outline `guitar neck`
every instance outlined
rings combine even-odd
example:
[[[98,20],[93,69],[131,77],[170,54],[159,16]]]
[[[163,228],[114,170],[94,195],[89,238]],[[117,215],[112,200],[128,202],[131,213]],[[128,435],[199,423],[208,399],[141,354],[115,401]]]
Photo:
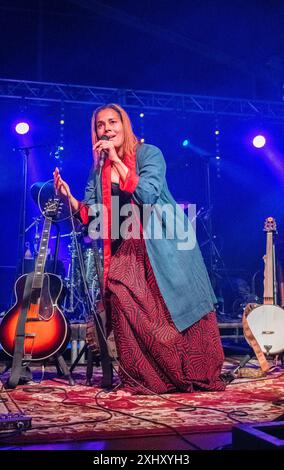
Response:
[[[43,278],[48,246],[50,234],[52,220],[49,218],[45,218],[41,239],[38,256],[36,261],[34,278],[33,279],[32,288],[41,288],[43,283]]]
[[[265,266],[264,273],[264,304],[269,305],[274,305],[274,277],[275,264],[274,253],[273,236],[273,232],[267,232],[266,253],[264,257]]]

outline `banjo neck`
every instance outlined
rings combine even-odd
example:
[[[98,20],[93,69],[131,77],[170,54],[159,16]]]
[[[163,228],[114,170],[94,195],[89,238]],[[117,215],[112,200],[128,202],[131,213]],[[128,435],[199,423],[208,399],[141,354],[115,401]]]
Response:
[[[284,351],[284,310],[277,305],[277,292],[275,264],[275,246],[273,240],[273,236],[276,231],[276,224],[274,218],[270,217],[266,219],[264,229],[267,233],[266,253],[264,257],[265,268],[264,271],[264,297],[262,305],[248,304],[245,308],[243,318],[244,336],[254,351],[258,359],[263,372],[267,372],[270,367],[264,355],[278,355]]]
[[[275,276],[275,249],[273,239],[274,234],[276,231],[276,226],[275,221],[272,217],[268,217],[265,222],[265,226],[264,230],[267,232],[266,247],[266,253],[263,259],[265,264],[264,273],[264,286],[263,303],[266,305],[272,305],[278,302],[276,301],[275,284],[276,281]]]

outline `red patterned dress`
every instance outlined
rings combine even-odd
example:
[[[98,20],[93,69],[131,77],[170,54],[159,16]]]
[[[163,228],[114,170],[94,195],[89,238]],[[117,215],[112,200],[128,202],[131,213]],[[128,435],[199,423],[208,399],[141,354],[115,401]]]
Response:
[[[124,389],[133,393],[148,394],[153,393],[184,392],[191,392],[197,390],[220,391],[225,389],[225,384],[220,377],[224,357],[215,312],[210,312],[184,331],[180,332],[175,326],[158,287],[147,253],[145,242],[142,237],[137,240],[131,238],[112,242],[111,259],[106,286],[106,292],[110,307],[111,318],[119,359],[119,373]],[[112,184],[112,194],[119,194],[125,204],[125,194]]]

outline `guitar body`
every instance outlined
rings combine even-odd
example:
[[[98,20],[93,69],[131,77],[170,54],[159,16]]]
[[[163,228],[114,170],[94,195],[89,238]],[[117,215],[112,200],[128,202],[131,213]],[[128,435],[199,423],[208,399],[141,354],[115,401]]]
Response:
[[[250,328],[262,351],[267,354],[275,355],[284,351],[284,310],[280,307],[276,305],[260,305],[252,309],[247,317],[247,321]]]
[[[8,355],[13,356],[18,321],[24,302],[28,305],[26,318],[25,329],[24,356],[30,356],[28,360],[35,361],[46,359],[60,351],[67,346],[70,336],[70,328],[68,323],[57,304],[62,293],[63,287],[61,279],[55,274],[47,273],[43,274],[42,288],[32,288],[29,295],[28,303],[24,301],[24,294],[26,282],[29,278],[34,276],[34,272],[20,276],[15,285],[16,302],[12,308],[6,313],[0,325],[0,342],[4,350]]]

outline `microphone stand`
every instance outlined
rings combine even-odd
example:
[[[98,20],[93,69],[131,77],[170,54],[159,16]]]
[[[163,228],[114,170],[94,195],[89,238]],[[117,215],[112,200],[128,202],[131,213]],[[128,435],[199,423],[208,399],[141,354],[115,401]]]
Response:
[[[25,229],[25,233],[27,233],[35,224],[36,228],[36,237],[38,233],[38,225],[40,221],[43,217],[41,214],[41,216],[33,218],[35,220]]]
[[[52,271],[55,275],[56,274],[57,268],[58,256],[60,237],[60,227],[58,223],[54,222],[53,221],[53,226],[55,227],[57,232],[56,235],[56,242],[55,246],[53,264]]]
[[[23,158],[23,165],[22,169],[23,175],[23,187],[22,191],[21,212],[21,219],[19,231],[18,259],[18,263],[17,278],[19,275],[24,273],[24,263],[25,243],[26,221],[26,216],[27,194],[27,183],[28,161],[28,157],[30,153],[30,147],[22,147],[20,148],[13,149],[14,151],[18,151],[22,154]]]
[[[228,275],[224,262],[218,249],[215,243],[213,238],[212,217],[212,210],[213,210],[211,194],[210,160],[214,157],[206,153],[199,152],[199,156],[203,159],[206,167],[205,171],[206,195],[207,211],[198,215],[207,236],[208,237],[209,251],[208,270],[210,279],[215,290],[218,285],[217,279],[221,277],[217,272],[217,268],[216,263],[219,261],[224,271],[226,279],[233,293],[233,286],[231,281]],[[217,298],[218,296],[216,292]]]
[[[213,210],[211,199],[211,189],[210,166],[210,161],[213,157],[213,155],[205,150],[193,144],[189,144],[189,149],[190,149],[201,158],[205,165],[205,182],[206,200],[207,210],[201,208],[196,215],[196,218],[199,218],[203,226],[206,235],[208,239],[206,245],[208,242],[209,246],[208,273],[212,283],[213,280],[215,267],[215,262],[214,256],[220,257],[216,246],[213,240],[212,217],[212,208]]]
[[[27,194],[27,186],[28,164],[28,158],[30,154],[31,149],[54,147],[46,144],[40,144],[42,145],[37,145],[21,147],[17,147],[13,148],[14,152],[18,151],[23,157],[23,167],[22,171],[23,177],[23,187],[22,191],[21,212],[21,218],[19,230],[18,255],[18,259],[17,278],[19,275],[24,273],[24,263],[25,243],[26,221]]]
[[[206,164],[206,184],[207,198],[208,216],[207,231],[209,239],[209,267],[210,277],[213,277],[214,273],[213,254],[213,249],[215,255],[217,251],[216,247],[213,241],[212,224],[212,218],[211,213],[212,215],[211,194],[210,171],[210,157],[206,157],[202,156]]]
[[[211,190],[210,167],[210,160],[212,157],[208,154],[204,152],[198,151],[198,154],[202,159],[205,165],[205,180],[206,202],[207,210],[199,212],[197,216],[201,222],[206,234],[208,238],[208,242],[209,246],[208,272],[212,283],[213,280],[215,267],[215,260],[213,260],[214,256],[220,257],[219,253],[215,244],[213,240],[212,217],[212,208],[213,210],[211,199]]]

